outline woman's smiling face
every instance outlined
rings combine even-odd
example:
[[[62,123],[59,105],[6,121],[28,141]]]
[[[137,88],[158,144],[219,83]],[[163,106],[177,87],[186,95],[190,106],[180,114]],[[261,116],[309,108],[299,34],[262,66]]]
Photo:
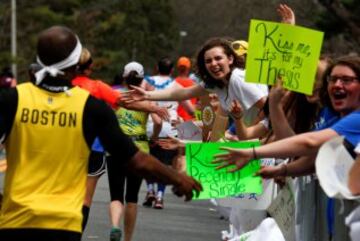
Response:
[[[230,66],[233,64],[233,57],[231,56],[227,56],[224,51],[223,47],[217,46],[219,47],[214,47],[210,49],[205,52],[204,57],[205,66],[208,72],[211,76],[212,78],[225,82],[228,80],[226,79],[231,70]]]
[[[336,65],[332,70],[328,79],[328,93],[334,110],[338,112],[343,116],[359,108],[360,108],[360,83],[358,77],[354,71],[349,67],[345,65]]]

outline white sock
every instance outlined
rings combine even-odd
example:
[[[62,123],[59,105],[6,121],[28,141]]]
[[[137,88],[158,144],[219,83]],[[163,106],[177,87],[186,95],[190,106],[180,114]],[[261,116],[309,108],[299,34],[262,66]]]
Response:
[[[157,198],[163,198],[163,192],[162,191],[158,191],[157,194]]]
[[[147,191],[149,192],[153,192],[154,190],[154,185],[152,184],[148,184],[147,187]]]

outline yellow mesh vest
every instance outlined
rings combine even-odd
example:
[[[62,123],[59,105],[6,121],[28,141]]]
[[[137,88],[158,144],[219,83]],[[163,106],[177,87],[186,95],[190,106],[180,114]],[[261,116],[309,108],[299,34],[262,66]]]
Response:
[[[0,216],[0,228],[39,228],[65,230],[81,232],[81,223],[82,219],[81,208],[84,201],[89,150],[84,137],[82,124],[84,107],[89,93],[77,87],[70,89],[70,94],[62,93],[53,93],[42,90],[29,83],[17,85],[18,95],[18,107],[11,131],[6,142],[6,147],[8,166],[5,177],[4,198]]]
[[[146,135],[146,125],[148,118],[148,114],[149,113],[140,111],[130,110],[123,108],[119,108],[116,112],[119,124],[121,128],[124,133],[130,136],[135,136]],[[135,141],[136,146],[142,151],[146,153],[149,153],[149,146],[147,141]]]

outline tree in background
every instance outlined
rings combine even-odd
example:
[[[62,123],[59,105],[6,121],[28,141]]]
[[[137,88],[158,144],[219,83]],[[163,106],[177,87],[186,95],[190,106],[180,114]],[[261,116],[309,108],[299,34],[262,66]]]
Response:
[[[162,57],[167,56],[172,56],[179,43],[179,31],[174,14],[174,10],[168,0],[126,0],[123,6],[124,11],[127,13],[124,21],[124,25],[122,33],[123,38],[119,39],[122,44],[127,47],[126,49],[129,59],[138,61],[145,64],[151,68],[156,65],[157,61]]]
[[[113,76],[121,70],[123,65],[132,60],[140,61],[146,68],[148,73],[152,70],[158,59],[166,55],[175,58],[182,55],[193,56],[198,48],[206,39],[216,36],[226,36],[236,39],[247,39],[249,24],[251,19],[260,19],[272,21],[280,21],[276,11],[277,4],[287,1],[273,0],[269,1],[257,0],[195,0],[88,0],[63,0],[59,1],[37,0],[21,1],[17,0],[18,54],[16,61],[18,65],[18,73],[20,82],[27,79],[27,66],[35,60],[35,47],[37,35],[40,31],[52,25],[59,24],[68,26],[78,33],[84,45],[92,52],[95,62],[95,78],[107,80],[112,80]],[[325,40],[323,52],[343,54],[359,49],[360,41],[359,19],[360,13],[360,5],[355,3],[359,0],[298,0],[287,3],[295,10],[297,24],[305,27],[314,28],[325,32]],[[2,0],[0,4],[0,67],[11,64],[10,45],[10,0]],[[188,34],[180,39],[180,30]]]
[[[125,0],[121,1],[111,0],[65,0],[59,1],[31,0],[31,1],[17,1],[17,27],[18,51],[17,55],[18,73],[20,82],[27,80],[27,68],[29,64],[35,61],[36,45],[37,36],[40,31],[53,25],[64,25],[73,29],[80,37],[84,45],[90,49],[93,54],[95,62],[95,76],[105,80],[111,80],[124,64],[134,59],[141,62],[146,66],[154,66],[157,59],[165,55],[170,55],[178,43],[178,32],[173,14],[173,10],[168,0]],[[10,46],[10,1],[0,1],[0,28],[2,33],[0,37],[0,66],[11,65]]]
[[[200,46],[206,39],[216,36],[227,36],[237,39],[248,39],[248,34],[249,24],[251,19],[259,19],[273,21],[279,21],[279,17],[276,12],[276,7],[281,3],[285,3],[295,10],[296,16],[296,24],[302,26],[319,30],[325,32],[325,36],[323,48],[323,52],[331,53],[341,55],[359,49],[360,7],[359,0],[295,0],[291,1],[285,0],[272,0],[268,1],[258,0],[224,0],[220,1],[212,0],[172,0],[176,16],[179,23],[179,28],[187,32],[187,36],[183,40],[182,48],[179,55],[193,56],[197,46]]]
[[[325,48],[331,53],[335,53],[342,54],[358,50],[360,46],[360,8],[359,1],[355,0],[319,0],[320,4],[324,7],[324,9],[319,16],[316,22],[318,27],[324,31],[326,40],[325,44]]]
[[[123,46],[120,42],[120,39],[124,37],[122,33],[124,26],[124,22],[126,15],[118,1],[112,0],[106,0],[102,1],[94,0],[81,0],[79,5],[82,7],[76,9],[74,28],[81,38],[83,43],[92,53],[94,60],[94,76],[104,80],[110,82],[126,62],[128,58],[126,51],[127,46]]]
[[[65,0],[61,2],[61,4],[56,1],[52,1],[49,3],[45,0],[32,0],[30,1],[17,1],[17,57],[15,61],[18,65],[18,79],[21,81],[27,80],[27,69],[30,63],[35,61],[36,46],[37,36],[40,31],[52,25],[59,24],[69,26],[74,22],[73,9],[79,7],[78,1],[74,0]],[[11,60],[10,55],[10,22],[11,16],[10,1],[2,1],[0,4],[0,22],[1,20],[4,35],[1,34],[3,41],[0,41],[0,61],[1,66],[10,64]]]

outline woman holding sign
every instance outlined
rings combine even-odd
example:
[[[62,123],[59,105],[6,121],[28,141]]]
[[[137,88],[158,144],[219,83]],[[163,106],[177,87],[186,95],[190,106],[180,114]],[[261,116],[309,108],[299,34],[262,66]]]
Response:
[[[243,109],[239,102],[235,99],[231,104],[229,110],[234,120],[234,122],[228,130],[228,134],[231,136],[236,134],[239,140],[245,140],[257,138],[264,138],[263,142],[267,143],[273,133],[271,131],[271,125],[269,120],[270,116],[269,109],[273,109],[273,113],[276,119],[272,120],[286,125],[287,128],[277,128],[274,130],[276,134],[277,129],[281,129],[281,138],[284,130],[293,134],[292,128],[290,127],[286,117],[289,117],[284,111],[283,106],[285,109],[284,103],[288,102],[287,109],[289,109],[294,101],[288,100],[293,98],[287,98],[290,92],[284,93],[286,92],[282,87],[281,82],[278,82],[272,89],[272,90],[269,94],[269,98],[263,108],[262,111],[266,118],[252,126],[248,127],[243,120]],[[293,25],[295,25],[295,14],[291,8],[285,4],[280,4],[277,9],[277,11],[281,18],[281,22]],[[241,41],[233,41],[232,46],[238,55],[246,61],[246,57],[248,46],[247,42]],[[296,116],[290,116],[295,119]]]
[[[219,98],[223,114],[227,113],[229,108],[235,99],[239,102],[244,112],[243,116],[246,124],[253,122],[259,110],[263,108],[268,93],[266,85],[250,83],[245,82],[244,60],[238,56],[232,47],[232,43],[226,39],[220,38],[214,38],[207,41],[199,50],[196,59],[196,70],[197,74],[203,81],[200,85],[196,85],[188,88],[183,88],[169,89],[157,91],[144,91],[143,89],[134,87],[134,91],[122,96],[124,101],[145,100],[184,100],[205,95],[209,92],[213,92],[217,94]],[[287,5],[281,4],[278,9],[278,11],[282,18],[282,22],[291,24],[295,24],[295,16],[292,10]]]
[[[267,95],[267,86],[245,82],[245,72],[243,63],[232,48],[230,41],[222,38],[214,38],[207,41],[199,51],[196,58],[196,69],[198,76],[204,81],[200,84],[185,88],[177,88],[154,91],[146,91],[140,88],[134,87],[134,91],[130,91],[128,95],[123,95],[123,100],[127,102],[145,100],[184,100],[205,95],[210,92],[214,92],[218,95],[222,112],[226,113],[233,100],[238,100],[244,110],[244,117],[247,123],[251,123],[257,115],[259,109],[263,108]]]

